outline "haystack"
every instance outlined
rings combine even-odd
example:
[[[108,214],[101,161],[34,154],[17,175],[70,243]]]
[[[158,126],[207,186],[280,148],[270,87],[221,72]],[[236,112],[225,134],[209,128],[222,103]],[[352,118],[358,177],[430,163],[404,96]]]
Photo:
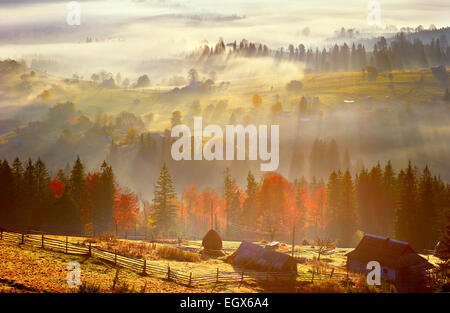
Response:
[[[207,233],[203,238],[202,242],[202,246],[203,246],[205,250],[221,250],[222,248],[222,240],[220,236],[215,230],[211,229]]]

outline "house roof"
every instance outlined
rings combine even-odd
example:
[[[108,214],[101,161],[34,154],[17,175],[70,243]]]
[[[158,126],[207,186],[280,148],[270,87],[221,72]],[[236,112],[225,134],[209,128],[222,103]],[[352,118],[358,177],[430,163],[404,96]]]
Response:
[[[243,241],[234,254],[234,259],[233,263],[248,268],[253,268],[259,270],[279,272],[284,271],[296,271],[296,262],[294,258],[286,254],[274,251],[249,242]]]
[[[393,268],[407,268],[428,269],[435,267],[425,259],[416,253],[408,243],[387,238],[366,234],[355,249],[347,254],[347,257],[353,258],[364,262],[377,261],[386,266]]]

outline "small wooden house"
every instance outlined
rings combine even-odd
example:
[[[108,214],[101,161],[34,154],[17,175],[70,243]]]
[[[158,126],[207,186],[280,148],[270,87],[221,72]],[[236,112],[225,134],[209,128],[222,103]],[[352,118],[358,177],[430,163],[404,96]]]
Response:
[[[382,237],[366,234],[355,249],[347,254],[347,268],[352,271],[364,273],[369,272],[366,268],[368,262],[373,261],[379,262],[381,267],[381,278],[394,282],[397,286],[409,288],[419,286],[423,283],[428,270],[434,268],[434,266],[414,251],[408,243]]]
[[[243,241],[239,247],[231,257],[232,263],[240,267],[269,272],[290,272],[297,273],[297,261],[289,255],[272,250],[273,249],[264,248],[260,246],[249,242]]]

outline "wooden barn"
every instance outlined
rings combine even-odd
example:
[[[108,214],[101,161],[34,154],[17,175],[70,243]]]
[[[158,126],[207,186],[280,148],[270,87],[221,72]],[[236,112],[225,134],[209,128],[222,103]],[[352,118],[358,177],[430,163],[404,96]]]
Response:
[[[238,266],[251,269],[268,272],[290,272],[297,273],[297,261],[289,255],[272,250],[273,249],[264,248],[260,246],[249,242],[243,241],[239,247],[231,257],[232,263]]]
[[[347,268],[352,271],[364,273],[368,271],[366,268],[368,262],[373,261],[378,261],[381,266],[381,277],[395,283],[403,289],[417,287],[423,284],[425,278],[428,270],[434,268],[434,266],[414,251],[408,243],[377,236],[366,234],[355,249],[347,254]]]

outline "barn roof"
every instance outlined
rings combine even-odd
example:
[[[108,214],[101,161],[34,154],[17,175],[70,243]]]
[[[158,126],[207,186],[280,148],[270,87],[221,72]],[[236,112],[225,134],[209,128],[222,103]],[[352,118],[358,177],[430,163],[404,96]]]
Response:
[[[347,254],[347,257],[359,260],[363,262],[373,261],[377,261],[386,266],[393,268],[404,268],[408,267],[413,268],[422,268],[429,269],[435,267],[425,259],[416,253],[408,243],[387,238],[366,234],[355,249]]]
[[[237,250],[235,251],[233,263],[242,267],[251,268],[258,270],[278,272],[287,271],[296,271],[297,267],[295,259],[286,254],[274,251],[249,242],[243,241]]]

